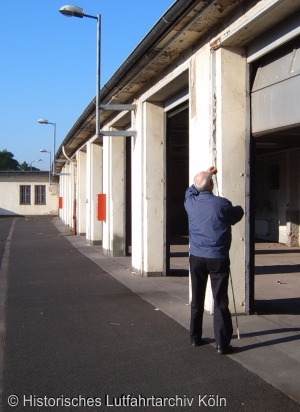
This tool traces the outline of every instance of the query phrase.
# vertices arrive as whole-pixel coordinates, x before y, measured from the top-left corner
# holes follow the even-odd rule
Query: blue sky
[[[6,149],[14,154],[14,158],[21,163],[25,161],[29,163],[40,158],[43,162],[32,164],[42,170],[49,170],[49,155],[40,153],[41,147],[52,152],[53,142],[53,126],[38,124],[37,119],[44,118],[57,124],[57,138],[56,147],[57,149],[77,119],[96,94],[96,20],[85,18],[67,18],[58,12],[59,8],[69,3],[84,8],[86,14],[94,15],[101,14],[102,23],[101,60],[101,85],[105,84],[131,52],[169,7],[173,4],[174,0],[78,0],[74,3],[70,0],[5,0],[1,0],[0,49],[1,53],[0,70],[0,150]]]

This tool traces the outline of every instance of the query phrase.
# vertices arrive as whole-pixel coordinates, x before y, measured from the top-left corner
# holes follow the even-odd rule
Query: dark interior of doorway
[[[289,247],[285,244],[281,244],[276,233],[268,240],[262,234],[254,236],[254,312],[261,315],[265,314],[288,315],[300,315],[300,297],[295,295],[291,286],[294,282],[299,282],[300,276],[300,247]],[[254,139],[255,153],[255,168],[254,175],[256,175],[254,187],[252,195],[256,200],[260,197],[261,203],[265,204],[266,216],[266,220],[271,228],[274,223],[274,207],[271,207],[268,202],[269,197],[264,193],[260,193],[258,179],[261,179],[262,175],[259,166],[259,158],[271,158],[278,153],[283,157],[287,151],[300,149],[299,142],[300,132],[299,128],[292,128],[268,134]],[[265,178],[265,185],[267,189],[267,193],[272,191],[273,195],[280,192],[282,184],[281,167],[277,170],[273,164],[272,167],[266,167]],[[260,217],[258,210],[258,204],[257,200],[253,206],[254,223]],[[286,211],[288,220],[289,207],[289,200],[286,198],[285,203],[287,207]],[[254,232],[258,232],[257,228]],[[262,198],[265,198],[263,203]]]
[[[166,151],[167,184],[166,189],[166,272],[167,276],[188,276],[188,221],[186,212],[184,208],[184,198],[185,192],[189,184],[189,112],[188,103],[186,103],[167,113],[166,142],[167,140]]]
[[[286,125],[282,128],[274,127],[270,121],[269,130],[261,131],[255,136],[251,136],[250,145],[250,264],[250,282],[246,286],[252,290],[252,312],[260,314],[300,315],[300,299],[298,291],[300,275],[300,247],[289,247],[279,241],[288,242],[282,235],[283,229],[287,222],[294,223],[299,226],[300,222],[300,209],[296,206],[299,195],[298,188],[297,165],[300,159],[296,160],[295,154],[300,148],[300,125],[295,123],[288,126],[288,119],[283,116],[282,123]],[[293,74],[289,72],[296,62],[299,55],[299,37],[267,54],[250,66],[250,75],[251,91],[256,81],[260,79],[260,86],[263,91],[263,82],[268,82],[270,88],[278,77],[282,80],[287,79]],[[280,89],[273,88],[272,105],[282,100]],[[285,106],[293,109],[295,104],[292,93],[291,98],[284,101]],[[272,107],[264,103],[264,110],[268,112],[272,111]],[[264,113],[252,107],[253,112],[260,113],[263,119]],[[286,191],[287,185],[292,196],[288,195]],[[279,236],[279,224],[282,228]],[[287,63],[292,57],[291,64]],[[291,203],[293,197],[294,207]]]

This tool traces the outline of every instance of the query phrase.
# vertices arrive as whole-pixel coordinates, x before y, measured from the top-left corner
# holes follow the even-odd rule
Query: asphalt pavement
[[[0,219],[1,256],[0,285],[1,309],[0,330],[3,343],[0,361],[3,411],[105,411],[130,409],[140,411],[165,410],[194,411],[208,407],[229,411],[300,411],[300,404],[272,385],[245,366],[235,356],[247,357],[253,350],[256,354],[256,362],[264,366],[265,356],[257,358],[259,354],[251,344],[251,331],[240,347],[241,352],[231,356],[216,355],[210,329],[211,317],[206,317],[207,331],[207,344],[197,348],[191,347],[186,326],[189,310],[188,304],[180,295],[187,281],[180,279],[156,279],[141,278],[126,266],[126,259],[112,259],[100,255],[99,248],[86,246],[80,237],[69,236],[60,221],[52,217]],[[288,367],[284,379],[288,382],[290,378]],[[295,339],[286,342],[297,344]],[[268,333],[263,329],[261,336]],[[243,343],[247,350],[242,350]]]

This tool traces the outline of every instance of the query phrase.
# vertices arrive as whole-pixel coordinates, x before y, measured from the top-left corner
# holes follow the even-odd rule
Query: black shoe
[[[201,339],[197,338],[199,339],[195,338],[191,338],[191,346],[196,347],[200,346],[204,344],[203,340],[200,338]]]
[[[223,346],[217,345],[217,354],[225,355],[228,354],[233,353],[233,347],[231,345]]]

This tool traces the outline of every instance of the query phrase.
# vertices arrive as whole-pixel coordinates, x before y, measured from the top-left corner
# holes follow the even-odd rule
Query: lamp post
[[[49,186],[51,183],[51,178],[50,180],[51,171],[50,173],[51,169],[51,151],[48,151],[44,149],[40,149],[40,152],[45,153],[49,153],[50,157],[49,170]]]
[[[36,162],[40,162],[41,160],[42,159],[38,159],[36,160],[35,160],[31,162],[30,161],[31,167],[30,171],[31,170],[32,172],[32,163]]]
[[[90,15],[85,14],[83,9],[79,7],[70,5],[65,5],[59,9],[59,12],[68,17],[72,17],[72,16],[81,18],[84,17],[92,18],[97,20],[97,74],[96,79],[97,77],[96,86],[96,131],[95,133],[98,137],[100,133],[100,70],[101,48],[101,15],[97,14],[96,16]]]
[[[54,122],[49,122],[48,120],[44,119],[40,119],[37,121],[41,124],[50,124],[54,126],[53,139],[53,162],[52,169],[53,177],[55,174],[55,150],[56,132],[56,123]]]

